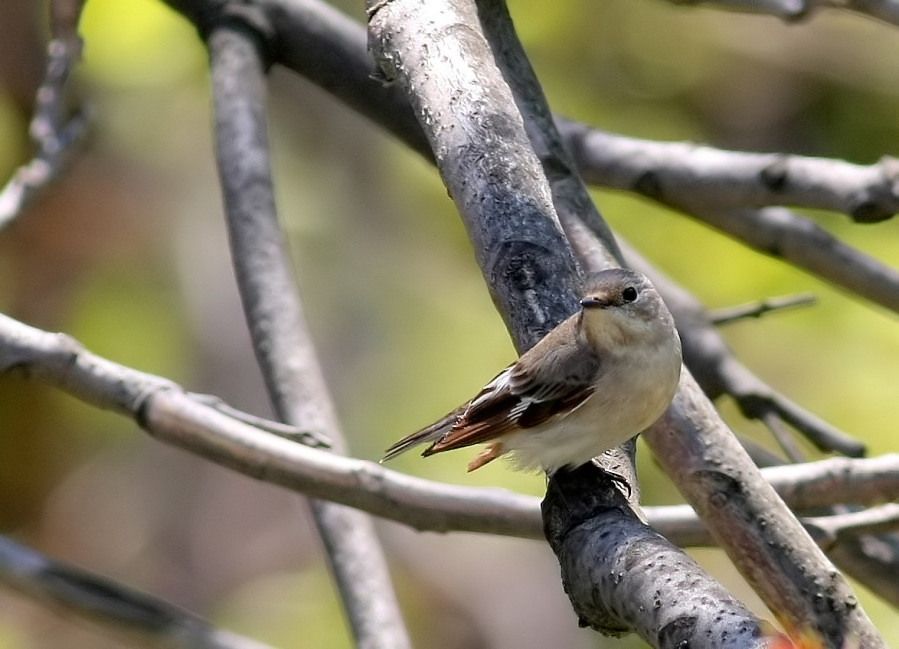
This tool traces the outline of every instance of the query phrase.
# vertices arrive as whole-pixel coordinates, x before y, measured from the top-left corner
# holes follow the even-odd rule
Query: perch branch
[[[846,638],[859,637],[872,647],[883,647],[883,642],[867,616],[859,607],[848,583],[834,568],[763,478],[689,372],[682,372],[680,388],[665,416],[642,434],[658,461],[709,527],[716,540],[770,608],[788,628],[812,628],[832,646],[841,646]],[[570,224],[569,236],[595,242],[575,246],[587,250],[600,244],[602,232],[595,236],[587,227]],[[809,593],[828,592],[827,598],[809,597]],[[656,282],[657,287],[671,307],[667,292]]]
[[[213,627],[206,621],[165,601],[79,569],[50,559],[41,554],[6,537],[0,535],[0,583],[38,602],[46,604],[62,612],[92,623],[105,631],[111,632],[131,646],[166,649],[265,649],[269,646]]]
[[[608,474],[598,474],[587,464],[571,472],[567,480],[551,480],[542,507],[548,541],[557,555],[562,570],[563,584],[582,626],[590,626],[614,635],[633,630],[657,647],[768,647],[768,641],[761,637],[760,625],[726,589],[697,566],[693,560],[648,526],[629,529],[629,543],[619,543],[609,532],[619,526],[634,527],[628,510],[620,507],[611,496],[616,491]],[[605,511],[601,517],[594,514],[597,510]],[[647,611],[647,597],[653,602]]]
[[[213,20],[207,39],[211,61],[218,165],[238,286],[256,356],[276,412],[284,422],[324,435],[339,453],[346,448],[306,325],[287,247],[277,219],[266,129],[264,66],[265,37],[268,33],[264,14],[240,4],[237,14],[226,7],[217,22]],[[311,501],[310,506],[357,645],[362,649],[401,649],[410,645],[383,554],[371,521],[364,513],[327,501]]]

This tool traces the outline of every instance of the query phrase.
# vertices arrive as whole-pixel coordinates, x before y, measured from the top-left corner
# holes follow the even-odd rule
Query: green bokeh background
[[[233,287],[212,153],[206,56],[190,25],[155,0],[89,0],[82,24],[86,45],[77,91],[91,106],[94,127],[88,146],[62,180],[16,224],[0,234],[0,310],[37,326],[71,333],[96,352],[127,365],[173,378],[192,390],[219,394],[238,407],[265,414],[268,409]],[[275,68],[271,85],[271,130],[280,212],[290,238],[309,321],[353,454],[375,460],[388,443],[456,405],[515,356],[492,305],[451,202],[432,167],[313,86]],[[301,499],[237,476],[149,440],[131,423],[29,382],[0,378],[0,530],[49,554],[168,598],[225,626],[283,647],[343,648],[350,642]],[[899,30],[849,13],[827,12],[790,27],[772,18],[675,7],[660,0],[573,0],[556,4],[519,0],[509,5],[554,110],[573,118],[632,136],[707,142],[719,146],[839,157],[866,164],[899,152]],[[687,218],[620,192],[596,191],[595,199],[612,226],[713,308],[804,290],[818,295],[818,306],[730,326],[723,332],[745,363],[795,400],[867,443],[872,454],[896,451],[898,330],[896,316],[745,248]],[[638,639],[608,640],[576,627],[550,551],[540,543],[466,535],[416,534],[394,524],[379,527],[418,647],[644,647]],[[28,156],[27,121],[43,39],[43,9],[15,0],[0,9],[10,36],[0,54],[0,168],[5,176]],[[118,647],[121,640],[58,617],[9,593],[0,592],[0,649]],[[542,494],[543,477],[513,473],[499,462],[466,475],[467,453],[422,459],[413,454],[397,460],[391,468],[439,480]],[[899,220],[861,227],[838,214],[814,213],[809,216],[841,238],[893,266],[899,256]],[[717,550],[693,554],[760,613],[770,616]],[[680,501],[645,450],[639,458],[646,504]],[[896,612],[860,587],[860,598],[891,645],[899,646]],[[721,409],[737,431],[773,448],[765,431],[722,402]],[[361,3],[342,2],[342,8],[362,21]]]

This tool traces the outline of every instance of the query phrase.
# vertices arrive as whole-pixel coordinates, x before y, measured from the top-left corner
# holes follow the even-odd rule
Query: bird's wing
[[[569,412],[583,402],[593,393],[596,374],[599,369],[599,359],[586,348],[573,342],[559,345],[557,341],[544,339],[538,346],[546,345],[545,349],[539,350],[535,347],[491,381],[458,415],[455,421],[423,454],[427,455],[497,439],[508,433],[537,426],[555,417]]]

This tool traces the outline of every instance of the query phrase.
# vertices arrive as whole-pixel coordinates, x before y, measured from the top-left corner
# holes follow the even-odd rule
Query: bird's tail
[[[384,456],[380,461],[382,463],[392,459],[416,446],[427,443],[434,443],[441,439],[450,429],[461,413],[461,408],[451,412],[439,420],[428,426],[399,440],[387,449]],[[422,455],[429,455],[427,448]]]

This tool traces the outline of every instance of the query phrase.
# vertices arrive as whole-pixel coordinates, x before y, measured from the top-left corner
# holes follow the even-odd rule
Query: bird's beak
[[[584,308],[604,308],[610,306],[610,301],[602,297],[593,295],[585,297],[580,300],[580,305]]]

